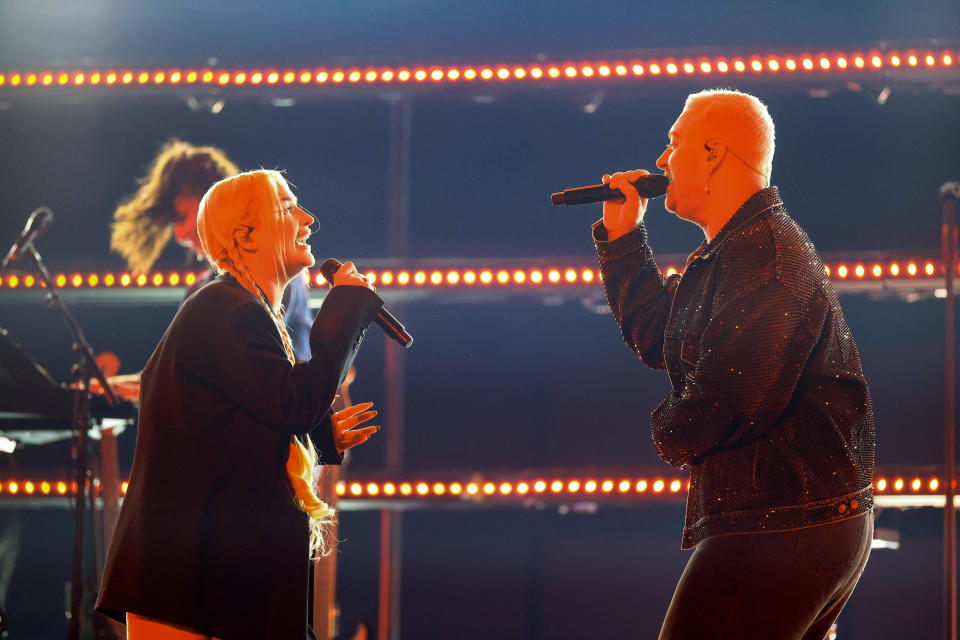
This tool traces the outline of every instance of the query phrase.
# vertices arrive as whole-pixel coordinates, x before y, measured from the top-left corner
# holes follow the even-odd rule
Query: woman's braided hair
[[[277,171],[259,170],[239,174],[215,183],[201,201],[198,229],[205,254],[218,272],[230,275],[261,302],[273,321],[281,337],[286,356],[292,366],[295,362],[293,344],[282,317],[282,307],[273,309],[245,263],[233,233],[238,226],[263,227],[269,213],[279,211],[281,207],[275,182],[283,179]],[[303,441],[292,435],[286,469],[297,505],[310,516],[310,553],[312,557],[324,555],[328,552],[325,533],[335,516],[335,511],[318,496],[313,478],[313,471],[318,459],[317,454],[308,436]],[[212,211],[229,212],[230,220],[221,215],[210,216]]]

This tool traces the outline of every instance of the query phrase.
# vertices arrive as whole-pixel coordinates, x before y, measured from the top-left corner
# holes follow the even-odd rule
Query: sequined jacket
[[[758,192],[746,201],[710,243],[705,242],[689,257],[684,273],[665,276],[658,269],[643,226],[610,242],[601,221],[593,228],[607,299],[626,342],[648,367],[667,370],[673,390],[651,414],[651,430],[660,458],[679,468],[688,464],[691,470],[682,548],[689,548],[714,535],[796,529],[855,517],[871,510],[875,434],[871,404],[857,349],[821,260],[804,231],[789,217],[775,186]]]

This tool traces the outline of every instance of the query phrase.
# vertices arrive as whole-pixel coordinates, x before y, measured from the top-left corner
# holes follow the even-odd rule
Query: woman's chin
[[[305,246],[300,246],[294,257],[294,260],[305,268],[309,268],[314,266],[316,262],[315,257],[313,256],[311,247],[307,245]]]
[[[292,279],[300,275],[305,270],[314,266],[316,261],[313,255],[308,251],[299,251],[297,255],[287,262],[286,269],[288,274],[288,279]]]

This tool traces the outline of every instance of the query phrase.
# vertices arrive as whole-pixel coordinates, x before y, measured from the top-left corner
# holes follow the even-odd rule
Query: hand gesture
[[[624,195],[623,199],[605,201],[603,205],[603,224],[607,231],[608,240],[612,241],[636,228],[642,221],[647,205],[648,199],[639,197],[638,190],[630,183],[649,173],[645,170],[635,170],[624,172],[617,172],[612,175],[606,173],[601,180],[614,189],[619,189]]]
[[[356,286],[363,286],[375,292],[375,288],[366,280],[366,277],[359,273],[353,263],[349,261],[342,264],[334,274],[334,279],[333,286],[343,285]]]
[[[372,401],[352,406],[332,414],[331,418],[334,440],[339,453],[343,452],[364,442],[375,433],[380,430],[380,426],[368,426],[360,428],[354,428],[378,415],[376,411],[368,411],[373,405]]]

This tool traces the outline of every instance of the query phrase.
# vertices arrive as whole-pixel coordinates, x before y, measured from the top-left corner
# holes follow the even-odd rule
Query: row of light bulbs
[[[366,271],[365,275],[370,282],[380,287],[546,285],[590,284],[601,280],[600,270],[584,267],[549,267],[545,268],[486,268],[480,269],[462,268]],[[57,274],[54,279],[57,287],[88,288],[174,287],[194,285],[199,275],[193,272],[153,273],[149,274],[109,273]],[[941,266],[931,261],[911,261],[901,263],[837,263],[825,265],[826,274],[839,280],[856,279],[904,278],[933,277],[942,272]],[[41,284],[34,275],[11,275],[0,277],[0,289],[32,288]],[[311,281],[319,287],[327,283],[318,271],[310,275]],[[678,267],[668,266],[663,273],[668,276],[678,273]]]
[[[554,479],[537,478],[512,481],[477,480],[444,482],[421,480],[417,481],[355,482],[338,482],[335,489],[338,495],[351,498],[389,498],[486,497],[585,495],[655,496],[677,494],[689,488],[689,481],[675,478],[637,478],[607,479],[581,478]],[[25,479],[9,479],[0,482],[0,497],[35,496],[66,496],[77,494],[77,481]],[[916,494],[936,493],[941,486],[941,480],[936,476],[907,478],[897,476],[892,478],[880,477],[874,480],[874,489],[878,494],[906,492]],[[123,481],[120,488],[122,494],[126,494],[130,483]],[[93,480],[93,489],[99,492],[102,488],[99,480]]]
[[[95,86],[117,87],[154,85],[272,86],[279,85],[348,85],[410,83],[450,83],[483,81],[578,80],[705,75],[818,73],[868,71],[891,69],[950,69],[955,67],[960,54],[944,49],[933,51],[848,52],[811,54],[668,58],[609,62],[601,61],[585,61],[554,64],[441,66],[407,67],[384,67],[284,70],[225,70],[203,69],[135,70],[15,71],[0,72],[0,87],[78,87]]]

